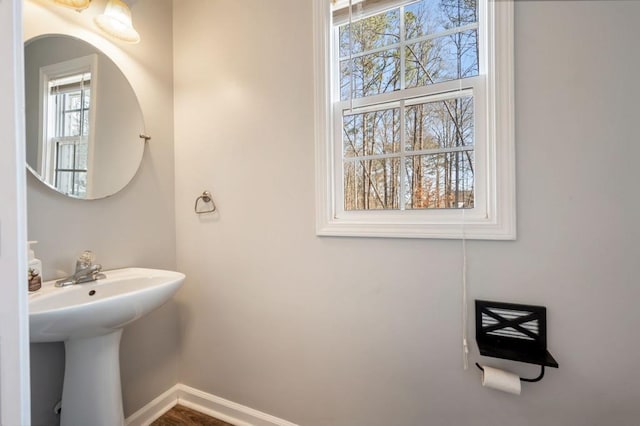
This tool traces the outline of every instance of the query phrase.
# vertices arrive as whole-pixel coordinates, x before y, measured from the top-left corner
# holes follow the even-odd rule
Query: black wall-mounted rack
[[[491,357],[524,362],[541,366],[541,372],[538,377],[531,379],[521,378],[521,381],[534,382],[541,380],[544,376],[545,367],[558,368],[558,364],[547,349],[546,307],[542,306],[475,300],[476,339],[481,355]],[[483,368],[477,363],[478,368]]]

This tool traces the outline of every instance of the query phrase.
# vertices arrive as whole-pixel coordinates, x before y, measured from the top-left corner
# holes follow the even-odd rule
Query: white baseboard
[[[177,384],[140,409],[125,420],[126,426],[147,426],[175,405],[179,404],[227,422],[237,426],[298,426],[293,423],[225,399],[182,384]]]
[[[130,426],[147,426],[167,411],[177,404],[178,400],[177,388],[178,384],[163,393],[137,411],[125,420],[125,425]]]

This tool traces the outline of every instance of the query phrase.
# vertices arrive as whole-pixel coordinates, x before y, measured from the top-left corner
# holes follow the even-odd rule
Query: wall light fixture
[[[101,30],[113,37],[125,42],[134,44],[140,42],[140,37],[138,33],[134,28],[132,23],[131,12],[129,8],[125,2],[121,0],[109,0],[105,8],[104,13],[95,17],[94,22]]]
[[[57,4],[66,7],[74,9],[78,11],[88,8],[91,2],[91,0],[52,0]]]

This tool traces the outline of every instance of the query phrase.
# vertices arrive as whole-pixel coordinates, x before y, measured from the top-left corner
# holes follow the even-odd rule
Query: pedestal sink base
[[[119,363],[119,348],[122,328],[152,311],[168,301],[183,283],[185,275],[179,272],[142,268],[126,268],[102,272],[107,276],[95,281],[58,288],[53,280],[43,283],[41,290],[29,295],[30,342],[65,342],[66,355],[61,418],[61,426],[120,426],[124,424]]]
[[[124,425],[119,363],[119,348],[122,331],[121,328],[109,334],[85,338],[72,339],[65,341],[66,357],[62,401],[61,426],[76,426],[81,425],[104,426],[119,426]]]

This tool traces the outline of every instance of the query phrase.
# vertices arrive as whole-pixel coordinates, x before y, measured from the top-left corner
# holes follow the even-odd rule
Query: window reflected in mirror
[[[89,113],[91,102],[91,72],[84,72],[49,80],[47,90],[48,94],[47,115],[51,117],[47,131],[47,135],[51,135],[46,144],[48,150],[53,150],[50,154],[44,156],[49,164],[43,165],[44,170],[53,168],[53,182],[49,182],[63,193],[80,197],[84,197],[87,192],[87,170],[90,121]]]

